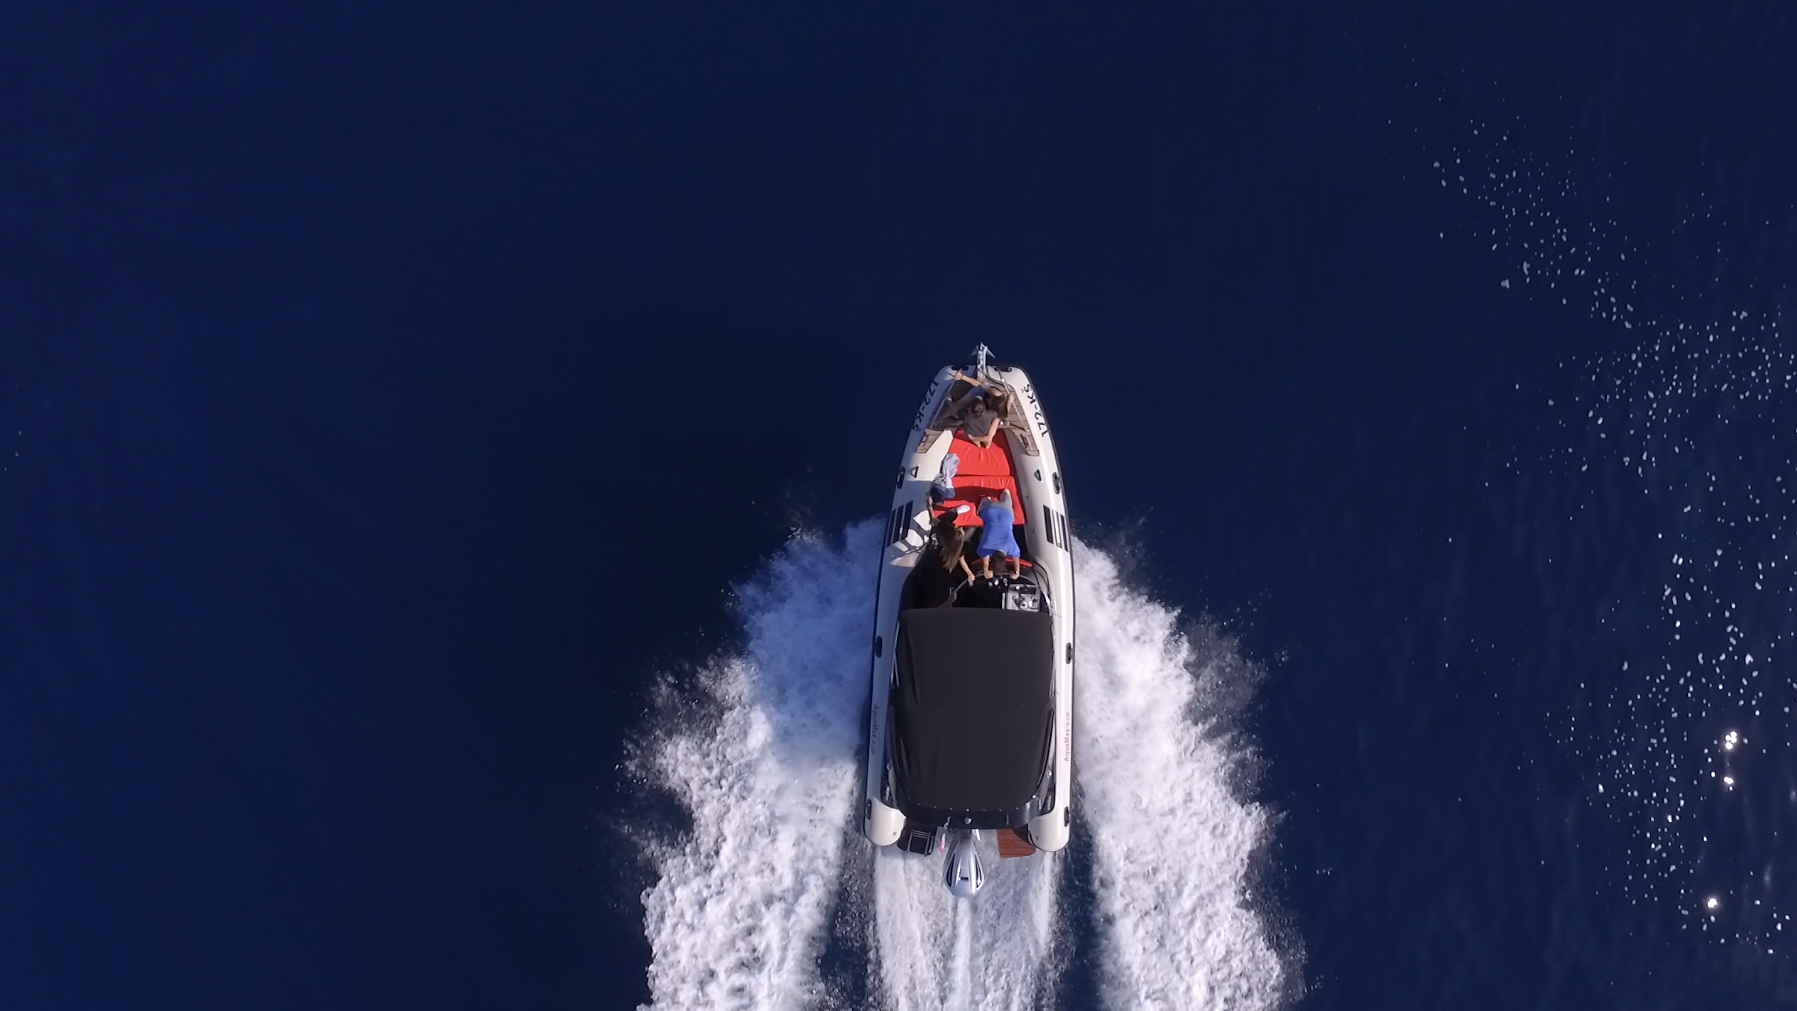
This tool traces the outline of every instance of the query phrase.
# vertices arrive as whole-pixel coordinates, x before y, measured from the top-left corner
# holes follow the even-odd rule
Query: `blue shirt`
[[[1001,551],[1013,557],[1022,555],[1014,535],[1014,518],[1012,510],[1005,508],[995,500],[988,500],[980,504],[978,512],[983,528],[981,542],[977,552],[978,556],[985,557]]]

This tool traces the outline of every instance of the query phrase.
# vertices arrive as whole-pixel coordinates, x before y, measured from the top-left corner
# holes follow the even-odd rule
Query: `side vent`
[[[896,508],[891,512],[886,533],[886,543],[890,544],[898,542],[904,537],[908,520],[909,507],[908,503]]]

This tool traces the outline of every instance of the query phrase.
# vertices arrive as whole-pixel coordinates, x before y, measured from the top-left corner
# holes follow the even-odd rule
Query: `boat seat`
[[[956,521],[956,526],[977,526],[981,523],[977,511],[979,502],[985,498],[1001,498],[1005,491],[1012,493],[1014,525],[1021,526],[1026,522],[1015,481],[1009,477],[956,478],[956,496],[948,500],[943,508],[952,509],[963,504],[969,507],[967,512],[961,514]],[[940,515],[942,509],[935,509],[932,515]]]
[[[1007,436],[998,437],[989,448],[981,448],[966,440],[957,428],[949,450],[961,459],[954,482],[956,494],[946,502],[945,508],[953,508],[964,503],[970,510],[957,518],[957,526],[977,526],[980,522],[977,513],[978,502],[987,497],[998,498],[1006,491],[1011,492],[1015,524],[1021,526],[1026,522],[1010,453]]]
[[[966,440],[959,428],[954,434],[949,450],[960,458],[958,477],[970,478],[1013,475],[1015,471],[1008,447],[1008,436],[996,437],[990,447],[982,448]]]

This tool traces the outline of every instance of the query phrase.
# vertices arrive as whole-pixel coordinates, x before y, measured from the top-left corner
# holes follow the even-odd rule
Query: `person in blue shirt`
[[[991,579],[993,559],[996,555],[1002,572],[1008,562],[1013,577],[1020,575],[1021,567],[1018,557],[1021,553],[1015,537],[1014,506],[1011,492],[1007,488],[999,499],[985,498],[979,503],[978,512],[982,527],[982,535],[977,554],[980,559],[983,578]]]

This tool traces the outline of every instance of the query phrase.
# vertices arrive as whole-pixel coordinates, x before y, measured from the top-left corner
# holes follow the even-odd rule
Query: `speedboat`
[[[898,471],[883,540],[872,656],[862,831],[873,843],[923,855],[944,854],[943,880],[954,896],[971,899],[986,882],[982,837],[991,837],[1002,860],[1065,847],[1071,830],[1074,649],[1073,561],[1061,471],[1038,393],[1022,368],[994,363],[982,344],[970,364],[939,370],[915,416]],[[1014,553],[987,578],[979,551],[1015,538]],[[969,411],[973,401],[1005,404],[996,423]],[[950,525],[971,528],[966,545]]]

